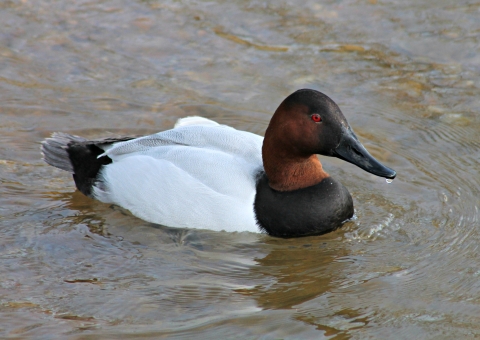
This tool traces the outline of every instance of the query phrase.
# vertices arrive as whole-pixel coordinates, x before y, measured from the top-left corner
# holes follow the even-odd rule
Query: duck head
[[[364,170],[375,175],[389,179],[395,178],[396,172],[377,161],[365,148],[360,142],[335,102],[323,93],[308,89],[303,89],[295,92],[286,98],[280,105],[274,114],[266,131],[262,152],[265,170],[271,187],[277,190],[286,191],[298,189],[319,183],[323,179],[329,176],[322,168],[316,154],[340,158],[359,167]]]

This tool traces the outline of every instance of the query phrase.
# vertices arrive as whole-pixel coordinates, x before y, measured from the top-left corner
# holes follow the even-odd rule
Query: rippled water
[[[125,0],[97,1],[9,0],[0,2],[0,338],[86,339],[155,338],[257,339],[380,338],[430,339],[471,338],[480,335],[480,212],[480,115],[480,3],[471,1],[393,1],[383,0],[307,1],[221,1]],[[398,178],[390,184],[338,159],[321,158],[325,168],[348,187],[354,198],[357,217],[338,231],[324,236],[284,240],[256,234],[184,230],[154,226],[133,217],[115,207],[90,200],[74,190],[73,180],[65,173],[48,166],[40,160],[39,142],[55,130],[91,137],[124,134],[144,134],[170,128],[178,117],[197,114],[262,135],[275,108],[287,94],[304,87],[319,89],[335,99],[360,138],[373,155],[398,172]]]

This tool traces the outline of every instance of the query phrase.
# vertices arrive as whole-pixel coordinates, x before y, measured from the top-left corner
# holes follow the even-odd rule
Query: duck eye
[[[312,114],[311,117],[312,120],[317,123],[320,123],[322,120],[321,116],[318,114]]]

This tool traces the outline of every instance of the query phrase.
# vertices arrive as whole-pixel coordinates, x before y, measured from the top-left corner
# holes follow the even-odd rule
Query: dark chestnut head
[[[272,118],[269,129],[275,131],[276,136],[286,148],[291,148],[291,152],[309,156],[313,154],[318,154],[332,156],[332,151],[339,143],[342,132],[342,128],[347,128],[348,124],[341,111],[334,101],[324,94],[314,90],[305,89],[296,91],[285,99],[279,107]]]
[[[383,165],[370,155],[360,142],[349,125],[337,104],[323,93],[309,89],[303,89],[295,92],[286,98],[280,105],[273,116],[265,135],[263,155],[265,164],[265,157],[281,157],[285,159],[295,159],[308,158],[314,154],[337,157],[356,165],[365,170],[375,175],[387,178],[394,178],[396,175],[395,171]],[[276,155],[269,155],[269,153],[276,149]]]

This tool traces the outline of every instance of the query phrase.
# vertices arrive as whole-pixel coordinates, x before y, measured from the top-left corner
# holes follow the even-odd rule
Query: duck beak
[[[341,140],[338,146],[333,151],[333,156],[339,158],[355,165],[366,171],[375,175],[389,179],[394,179],[396,176],[396,171],[385,166],[378,161],[372,156],[369,153],[360,142],[352,129],[349,127],[343,129],[343,132]]]

